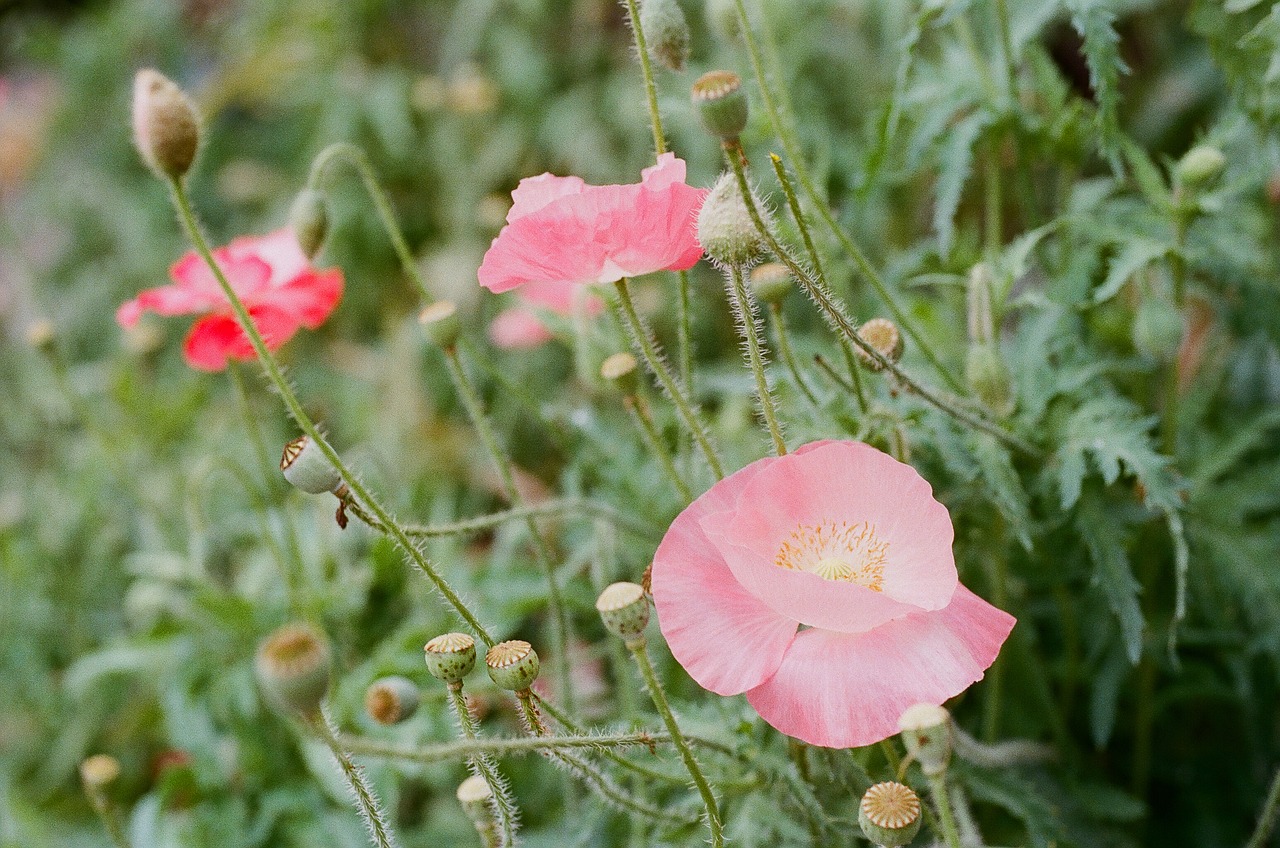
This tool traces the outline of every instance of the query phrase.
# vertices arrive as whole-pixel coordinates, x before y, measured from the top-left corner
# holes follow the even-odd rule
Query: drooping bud
[[[132,121],[136,146],[145,162],[158,176],[178,179],[184,176],[190,168],[196,155],[200,138],[199,120],[195,107],[187,95],[173,82],[154,69],[144,69],[137,72],[134,83],[132,110]]]
[[[742,40],[741,25],[734,0],[707,0],[705,10],[706,18],[716,36],[729,44],[739,44]]]
[[[904,349],[904,341],[901,333],[894,322],[883,318],[875,318],[866,322],[858,328],[858,335],[883,358],[894,364],[900,360]],[[883,369],[881,363],[860,347],[855,345],[855,351],[863,365],[874,372]]]
[[[689,56],[690,32],[683,12],[677,0],[642,0],[639,11],[639,23],[645,37],[649,55],[656,62],[673,71],[682,71]]]
[[[770,304],[780,304],[792,289],[794,285],[794,279],[786,266],[779,262],[768,262],[758,266],[751,271],[750,278],[750,283],[754,293],[760,301]]]
[[[305,434],[285,444],[279,468],[289,483],[305,492],[312,494],[335,493],[344,485],[341,475],[319,447]]]
[[[978,398],[992,410],[1002,415],[1008,415],[1013,408],[1011,376],[998,347],[993,344],[971,346],[966,353],[965,373],[966,379],[971,389]]]
[[[327,235],[329,223],[327,202],[324,193],[314,189],[304,189],[296,197],[291,207],[289,215],[289,223],[305,256],[310,260],[318,253]]]
[[[638,364],[636,358],[628,352],[620,352],[607,357],[602,363],[600,369],[601,377],[613,385],[624,395],[630,396],[635,394],[638,389]]]
[[[385,725],[397,724],[411,717],[417,710],[420,698],[418,686],[403,676],[391,676],[378,679],[367,688],[364,699],[365,709],[369,716],[379,723]]]
[[[727,172],[721,176],[705,199],[697,217],[697,237],[708,256],[719,265],[726,267],[749,267],[761,259],[765,252],[765,242],[754,224],[733,173]],[[766,214],[759,200],[753,194],[753,200],[762,217]]]
[[[456,791],[456,796],[468,818],[477,825],[483,824],[488,825],[490,816],[489,805],[492,795],[492,791],[487,781],[478,775],[474,775],[469,777],[460,784]]]
[[[317,711],[329,687],[330,677],[331,652],[327,638],[310,624],[292,623],[277,629],[260,645],[255,662],[255,671],[261,688],[274,705],[284,710],[310,715]]]
[[[1222,151],[1215,147],[1207,145],[1201,145],[1193,148],[1185,154],[1176,165],[1175,174],[1181,185],[1191,189],[1207,187],[1219,178],[1226,166],[1226,159]]]
[[[91,796],[102,796],[109,788],[120,776],[121,768],[119,761],[114,757],[103,754],[97,754],[85,759],[80,765],[81,780],[87,794]]]
[[[455,683],[460,681],[474,668],[476,661],[476,649],[474,639],[468,634],[453,632],[437,636],[427,642],[424,648],[425,663],[430,674],[437,679],[447,683]]]
[[[896,782],[888,781],[873,785],[864,795],[859,805],[859,824],[864,834],[873,845],[895,848],[908,844],[919,831],[921,824],[921,803],[916,793],[906,785]]]
[[[1174,304],[1165,298],[1157,296],[1147,296],[1140,303],[1134,317],[1133,330],[1133,343],[1139,352],[1158,361],[1166,361],[1174,355],[1180,346],[1184,333],[1184,317]]]
[[[993,297],[992,289],[993,281],[992,273],[989,265],[984,262],[974,265],[970,272],[967,285],[968,327],[970,341],[975,344],[986,344],[994,340],[994,320],[992,303]]]
[[[540,666],[539,658],[529,643],[521,640],[511,640],[494,645],[488,650],[485,660],[489,676],[498,687],[517,692],[527,689],[537,678]]]
[[[950,713],[943,707],[922,702],[909,708],[900,717],[898,723],[904,745],[920,764],[926,775],[936,775],[945,770],[949,762],[953,745],[952,730]]]
[[[428,306],[420,312],[418,319],[429,339],[445,350],[451,349],[456,345],[460,330],[460,324],[457,315],[457,305],[452,301],[442,300]]]
[[[644,632],[650,617],[649,602],[641,585],[628,582],[617,582],[606,587],[597,599],[596,606],[607,629],[629,643],[643,640]]]
[[[739,75],[730,71],[716,70],[705,73],[692,84],[691,99],[705,128],[723,141],[730,142],[736,141],[747,123],[749,112],[748,102]]]

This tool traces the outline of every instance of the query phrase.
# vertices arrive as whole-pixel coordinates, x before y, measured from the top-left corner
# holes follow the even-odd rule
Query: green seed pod
[[[310,716],[317,712],[329,686],[330,678],[331,652],[327,638],[312,626],[304,623],[292,623],[279,628],[260,645],[256,658],[255,670],[261,689],[271,702],[280,709]]]
[[[1140,304],[1134,317],[1133,330],[1133,342],[1136,349],[1145,355],[1159,361],[1167,361],[1175,355],[1184,335],[1184,322],[1183,315],[1174,304],[1163,298],[1151,296],[1144,299]]]
[[[417,710],[420,698],[418,686],[412,681],[402,676],[392,676],[379,679],[370,685],[366,691],[364,703],[367,714],[380,724],[389,725],[397,724],[411,717]]]
[[[779,262],[768,262],[758,266],[751,271],[750,278],[750,284],[756,297],[762,302],[769,304],[780,304],[794,287],[794,280],[786,266]]]
[[[599,595],[596,606],[607,629],[629,643],[643,640],[644,632],[650,617],[649,603],[642,587],[638,584],[627,582],[618,582],[610,585]]]
[[[859,805],[859,824],[864,834],[873,845],[895,848],[908,844],[919,831],[921,824],[921,802],[915,792],[904,784],[890,781],[873,785],[863,797]]]
[[[310,260],[318,253],[327,235],[329,223],[327,202],[324,193],[313,189],[304,189],[296,197],[291,207],[289,215],[289,223],[305,256]]]
[[[921,703],[908,708],[899,719],[898,724],[905,747],[917,759],[926,775],[936,775],[945,770],[949,762],[953,746],[953,736],[950,713],[939,705]]]
[[[461,681],[475,667],[477,654],[474,639],[465,633],[451,632],[434,637],[424,647],[425,663],[430,674],[437,679],[447,683],[455,683]]]
[[[639,389],[638,362],[632,354],[625,352],[619,352],[608,357],[602,362],[600,370],[601,377],[617,388],[624,396],[634,396]]]
[[[485,660],[489,676],[499,688],[517,692],[528,689],[538,676],[540,665],[538,656],[529,643],[521,640],[511,640],[494,645],[488,650]]]
[[[475,824],[487,824],[490,818],[489,805],[492,794],[489,784],[480,776],[474,775],[469,777],[460,784],[456,791],[456,796],[468,818]]]
[[[191,100],[180,87],[154,69],[144,69],[137,72],[134,83],[132,109],[132,121],[136,146],[145,162],[158,176],[176,179],[182,178],[189,171],[197,152],[200,139],[200,130],[197,112]]]
[[[80,766],[81,780],[86,792],[91,795],[100,795],[108,790],[111,785],[119,778],[121,771],[120,762],[110,755],[98,754],[85,759]]]
[[[683,12],[677,0],[641,0],[639,15],[640,26],[645,35],[649,55],[656,62],[673,71],[682,71],[689,55],[690,32]]]
[[[703,124],[709,132],[727,142],[735,142],[747,124],[749,113],[748,102],[738,74],[729,71],[717,70],[706,73],[693,83],[691,90],[691,100],[696,109]]]
[[[883,358],[894,364],[899,361],[904,350],[904,341],[901,333],[894,322],[883,318],[875,318],[866,322],[858,328],[858,335]],[[880,371],[883,367],[881,363],[860,347],[855,346],[854,350],[864,366],[873,371]]]
[[[429,339],[440,347],[447,350],[455,347],[460,331],[460,325],[457,314],[457,305],[452,301],[442,300],[428,306],[420,312],[418,319]]]
[[[721,176],[705,199],[697,218],[697,236],[708,256],[719,266],[744,268],[755,264],[764,256],[766,246],[752,219],[741,193],[734,174],[727,172]],[[766,215],[757,197],[752,196],[756,206],[762,215]]]
[[[319,447],[304,435],[289,442],[285,445],[280,464],[280,469],[288,482],[305,492],[313,494],[322,494],[328,492],[336,492],[344,485],[341,475]]]
[[[1175,170],[1176,176],[1181,185],[1191,189],[1208,187],[1220,177],[1226,166],[1226,159],[1222,151],[1213,146],[1201,145],[1193,148],[1185,154],[1177,164]]]
[[[991,409],[1001,415],[1008,415],[1013,409],[1011,378],[997,345],[972,345],[967,352],[965,370],[966,380],[977,397]]]

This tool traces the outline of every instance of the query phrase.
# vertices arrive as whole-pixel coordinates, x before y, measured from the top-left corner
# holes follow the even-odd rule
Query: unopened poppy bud
[[[420,697],[417,685],[407,678],[400,676],[389,676],[375,681],[366,690],[364,703],[367,714],[380,724],[387,725],[397,724],[411,717],[418,709]]]
[[[80,765],[80,772],[82,783],[87,793],[91,795],[102,795],[119,778],[121,771],[120,763],[116,758],[103,754],[98,754],[85,759]]]
[[[442,300],[428,306],[420,312],[418,319],[429,339],[442,348],[448,350],[456,345],[460,330],[456,304],[452,301]]]
[[[887,781],[873,785],[864,795],[859,805],[859,824],[864,834],[873,845],[895,848],[908,844],[919,831],[921,824],[921,805],[919,797],[910,787],[898,782]]]
[[[327,235],[329,223],[327,202],[324,193],[313,189],[304,189],[296,197],[291,207],[289,215],[289,223],[305,256],[309,259],[314,258],[319,251]]]
[[[864,323],[858,330],[858,335],[883,358],[894,364],[900,360],[904,349],[904,343],[902,335],[895,323],[885,318],[874,318]],[[862,363],[871,371],[878,371],[883,368],[882,364],[859,346],[855,346],[855,350]]]
[[[466,815],[474,824],[487,824],[490,818],[489,807],[492,791],[486,780],[474,774],[465,780],[457,787],[456,796]]]
[[[950,712],[938,705],[922,703],[908,708],[899,719],[898,723],[904,745],[920,764],[926,775],[936,775],[945,770],[949,762],[953,744]]]
[[[794,281],[789,270],[781,262],[768,262],[754,268],[750,275],[750,283],[757,298],[764,303],[773,304],[781,303],[794,286]]]
[[[1010,413],[1013,407],[1011,379],[1008,369],[997,346],[993,344],[972,345],[966,353],[965,374],[966,380],[974,393],[981,401],[994,411],[1002,415]]]
[[[1201,145],[1193,148],[1180,159],[1176,166],[1175,173],[1180,183],[1187,188],[1199,188],[1206,187],[1216,181],[1226,167],[1226,159],[1222,151],[1215,147],[1206,145]]]
[[[273,704],[284,710],[310,715],[317,711],[329,687],[330,677],[331,652],[327,638],[312,626],[304,623],[292,623],[279,628],[262,643],[257,653],[255,671],[261,688]]]
[[[627,582],[617,582],[608,586],[598,597],[596,607],[606,628],[629,643],[643,640],[644,632],[650,617],[649,603],[643,588],[638,584]]]
[[[1181,343],[1184,333],[1184,320],[1182,314],[1173,303],[1161,297],[1151,296],[1143,299],[1135,313],[1133,327],[1133,341],[1136,349],[1147,356],[1160,361],[1166,361],[1174,355]]]
[[[186,94],[173,82],[153,69],[143,69],[135,75],[132,109],[132,120],[136,146],[145,162],[160,176],[178,179],[186,174],[194,160],[199,143],[200,133],[198,116],[194,106]]]
[[[284,476],[289,483],[305,492],[312,494],[321,494],[329,492],[336,492],[344,485],[341,475],[316,443],[304,435],[289,442],[285,445],[280,464],[280,468]]]
[[[708,256],[719,265],[726,267],[748,267],[760,260],[765,253],[765,244],[752,219],[733,173],[726,172],[721,176],[705,199],[697,218],[697,237]],[[764,215],[760,201],[752,195],[755,206]]]
[[[642,0],[639,12],[640,27],[645,36],[648,53],[654,61],[673,71],[682,71],[689,54],[690,33],[684,14],[677,0]]]
[[[738,44],[742,39],[741,25],[736,8],[735,0],[707,0],[705,10],[706,18],[716,36],[722,40],[731,44]]]
[[[430,674],[437,679],[447,683],[455,683],[462,680],[474,667],[476,662],[476,649],[474,639],[468,634],[453,632],[437,636],[427,642],[424,648],[425,663]]]
[[[975,264],[970,272],[967,285],[968,327],[970,341],[976,344],[987,344],[994,338],[994,320],[992,302],[992,291],[993,279],[990,267],[986,262]]]
[[[730,71],[717,70],[706,73],[693,83],[691,90],[691,100],[707,130],[724,141],[731,142],[736,141],[747,123],[749,112],[748,102],[739,75]]]
[[[613,385],[622,393],[629,396],[635,394],[638,388],[638,364],[636,358],[628,352],[619,352],[608,357],[602,362],[600,370],[601,377]]]
[[[488,650],[485,660],[489,675],[495,684],[500,688],[517,692],[528,689],[538,676],[540,665],[538,656],[529,643],[521,640],[511,640],[494,645]]]

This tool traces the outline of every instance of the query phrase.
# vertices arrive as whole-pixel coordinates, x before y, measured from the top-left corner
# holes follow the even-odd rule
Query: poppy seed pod
[[[903,337],[897,326],[892,321],[882,318],[875,318],[864,323],[858,330],[858,334],[865,342],[885,359],[894,364],[900,360],[904,349]],[[881,363],[860,347],[855,347],[855,351],[862,363],[871,371],[880,371],[883,367]]]
[[[428,338],[437,345],[446,350],[451,349],[456,345],[460,330],[456,304],[452,301],[442,300],[428,306],[419,313],[418,320]]]
[[[607,357],[602,363],[600,369],[601,377],[613,385],[624,395],[634,395],[638,388],[638,364],[636,359],[632,354],[625,352],[620,352]]]
[[[794,286],[794,280],[789,270],[781,262],[767,262],[753,269],[750,275],[750,283],[754,293],[760,301],[770,304],[778,304],[782,302]]]
[[[455,683],[460,681],[474,668],[476,661],[476,650],[474,638],[466,634],[455,632],[438,635],[426,643],[424,650],[425,663],[430,674],[437,679],[447,683]]]
[[[873,845],[895,848],[908,844],[919,831],[921,824],[921,803],[916,793],[904,784],[889,781],[873,785],[864,795],[859,805],[859,824],[864,834]]]
[[[329,686],[330,678],[331,652],[327,638],[312,626],[304,623],[292,623],[277,629],[260,645],[255,662],[255,672],[263,692],[274,705],[283,710],[311,715],[317,712]]]
[[[144,69],[137,72],[134,82],[132,109],[132,121],[136,146],[145,162],[158,176],[178,179],[184,176],[190,168],[196,155],[200,138],[200,128],[196,110],[190,99],[180,87],[154,69]]]
[[[1201,145],[1193,148],[1185,154],[1176,165],[1175,174],[1182,185],[1192,189],[1206,187],[1215,182],[1225,169],[1226,159],[1222,151],[1215,147],[1206,145]]]
[[[85,759],[80,766],[80,773],[82,782],[87,792],[91,794],[99,794],[103,792],[120,777],[121,769],[120,762],[110,755],[98,754]]]
[[[629,643],[643,640],[645,628],[650,618],[650,607],[643,588],[638,584],[627,582],[619,582],[609,585],[599,596],[595,605],[607,629]]]
[[[749,115],[749,105],[739,75],[730,71],[716,70],[703,75],[691,86],[691,100],[696,109],[703,124],[709,132],[727,142],[736,141],[746,125]]]
[[[397,724],[411,717],[417,710],[420,698],[418,686],[407,678],[400,676],[389,676],[375,681],[366,690],[364,703],[367,714],[380,724],[387,725]]]
[[[499,688],[517,692],[528,689],[538,676],[540,665],[538,656],[529,643],[521,640],[511,640],[494,645],[488,650],[485,660],[489,676]]]
[[[344,485],[341,475],[319,447],[305,434],[285,444],[279,468],[289,483],[305,492],[312,494],[321,494],[329,492],[336,492]]]
[[[488,783],[481,776],[473,775],[464,780],[458,787],[456,791],[456,796],[468,818],[474,823],[487,823],[489,819],[489,804],[492,797],[492,791]]]
[[[745,268],[755,264],[765,255],[765,243],[754,223],[733,173],[724,172],[706,198],[697,216],[697,237],[709,257],[720,266]],[[753,200],[757,210],[761,210],[761,203],[753,195]]]
[[[942,706],[926,703],[920,703],[908,708],[899,719],[898,724],[901,731],[901,737],[908,751],[917,759],[926,775],[936,775],[945,770],[949,762],[953,745],[950,713]]]

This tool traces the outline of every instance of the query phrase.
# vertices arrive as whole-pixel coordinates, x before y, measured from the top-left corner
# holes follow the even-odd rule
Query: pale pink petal
[[[249,340],[231,314],[215,313],[201,319],[194,324],[184,343],[184,357],[191,366],[201,370],[212,371],[224,370],[229,359],[248,360],[255,358],[255,353]],[[269,349],[275,350],[291,338],[300,326],[296,316],[268,305],[250,308],[251,317]]]
[[[527,349],[540,346],[554,338],[553,333],[533,311],[518,307],[502,311],[489,325],[488,334],[492,344],[503,349]]]
[[[249,254],[232,255],[225,246],[212,252],[214,259],[235,292],[242,298],[252,297],[269,286],[272,274],[271,267],[262,259]],[[225,294],[212,271],[199,255],[194,252],[189,252],[171,266],[169,274],[176,287],[195,295],[202,295],[213,305],[227,303]]]
[[[232,240],[223,250],[233,259],[252,257],[264,262],[271,268],[271,274],[268,285],[275,287],[285,285],[311,267],[297,240],[292,228],[285,227],[263,236],[245,236]]]
[[[674,184],[684,184],[686,177],[686,163],[672,152],[667,152],[660,155],[656,164],[643,169],[641,182],[643,186],[651,191],[657,191],[665,189]]]
[[[575,176],[565,177],[545,173],[537,176],[522,179],[512,194],[513,204],[507,215],[507,222],[513,222],[517,219],[538,211],[554,201],[568,195],[579,194],[587,185],[581,178]]]
[[[963,586],[957,588],[950,604],[940,611],[918,612],[859,635],[812,629],[799,632],[773,677],[747,692],[747,700],[769,724],[786,734],[815,745],[830,747],[857,747],[875,743],[896,733],[898,716],[915,703],[940,704],[982,678],[1014,625],[1013,617],[983,601]]]
[[[583,286],[571,282],[557,281],[537,281],[525,284],[519,290],[518,294],[522,301],[533,306],[543,307],[561,315],[569,316],[575,313],[575,301],[580,300],[587,315],[598,315],[604,310],[604,304],[601,298],[584,290]]]
[[[485,255],[478,272],[479,283],[494,293],[501,293],[530,282],[543,281],[578,284],[594,281],[605,259],[602,247],[591,241],[584,241],[585,221],[550,210],[518,219],[504,227]]]
[[[302,325],[310,329],[318,328],[333,311],[341,299],[344,287],[344,279],[341,271],[337,269],[318,271],[307,268],[290,280],[277,288],[270,289],[258,298],[259,303],[270,305],[294,315]]]

